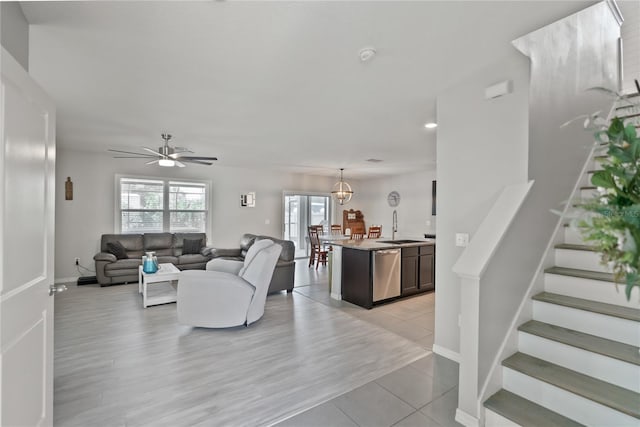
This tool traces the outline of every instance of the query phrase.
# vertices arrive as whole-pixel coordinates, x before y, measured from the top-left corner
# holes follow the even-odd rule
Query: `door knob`
[[[49,290],[49,296],[53,296],[54,294],[63,292],[63,291],[67,290],[67,286],[65,285],[57,285],[53,284],[55,285],[50,285]]]

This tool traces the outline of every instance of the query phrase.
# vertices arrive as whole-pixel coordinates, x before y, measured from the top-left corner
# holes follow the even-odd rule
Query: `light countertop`
[[[380,241],[386,241],[392,239],[383,237],[378,239],[345,240],[344,239],[334,240],[324,240],[334,246],[341,246],[347,248],[371,251],[396,248],[414,247],[428,245],[435,245],[435,239],[409,239],[415,241],[408,243],[383,243]],[[401,241],[406,239],[397,239]]]

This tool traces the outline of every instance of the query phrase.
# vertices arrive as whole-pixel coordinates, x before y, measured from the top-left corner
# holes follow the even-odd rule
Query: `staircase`
[[[612,427],[625,426],[640,426],[640,307],[637,288],[633,291],[631,301],[626,300],[623,283],[616,289],[612,276],[607,267],[600,264],[598,255],[582,241],[579,231],[564,226],[564,243],[555,246],[555,265],[544,272],[544,290],[531,298],[533,319],[518,327],[518,351],[502,362],[502,388],[484,402],[486,426],[538,426],[542,427],[587,425]],[[595,190],[586,176],[580,195],[586,197]]]

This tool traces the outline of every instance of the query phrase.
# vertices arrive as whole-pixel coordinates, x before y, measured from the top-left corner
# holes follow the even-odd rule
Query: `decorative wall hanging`
[[[241,195],[241,206],[244,207],[255,207],[255,192],[249,192],[249,193]]]
[[[67,177],[67,179],[65,183],[65,200],[73,200],[73,184],[70,177]]]

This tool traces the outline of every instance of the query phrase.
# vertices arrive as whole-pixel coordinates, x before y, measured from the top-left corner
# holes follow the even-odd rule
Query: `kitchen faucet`
[[[395,234],[397,231],[397,211],[395,210],[393,211],[392,230],[392,240],[395,240]]]

